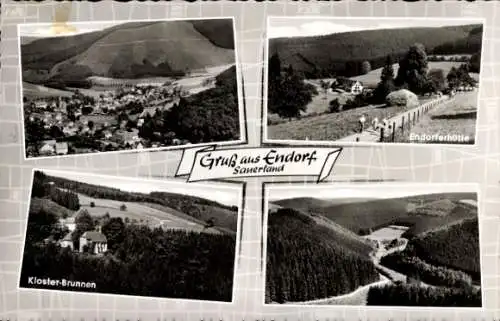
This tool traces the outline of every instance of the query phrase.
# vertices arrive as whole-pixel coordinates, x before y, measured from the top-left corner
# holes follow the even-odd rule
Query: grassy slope
[[[383,29],[341,33],[323,36],[287,38],[279,38],[270,40],[270,56],[278,51],[283,65],[293,64],[295,70],[302,70],[311,71],[313,66],[323,69],[328,69],[332,67],[343,68],[346,61],[361,60],[368,60],[385,56],[389,54],[401,54],[416,42],[422,43],[428,50],[450,41],[468,38],[468,32],[474,27],[468,26],[462,27],[422,28]],[[477,47],[477,41],[481,38],[474,37]]]
[[[47,212],[55,214],[57,217],[62,218],[71,216],[74,212],[62,206],[61,206],[54,202],[49,199],[44,199],[35,197],[31,198],[29,212],[37,213],[43,210]]]
[[[222,65],[234,62],[234,50],[219,47],[214,44],[230,47],[233,38],[232,28],[225,32],[220,31],[227,22],[219,20],[198,22],[194,25],[189,22],[158,22],[128,23],[123,26],[117,26],[101,31],[76,36],[53,38],[47,38],[34,41],[22,47],[22,57],[24,69],[52,69],[52,75],[58,74],[63,76],[69,65],[74,64],[87,66],[92,70],[94,75],[109,76],[120,71],[134,75],[131,69],[133,64],[141,65],[145,59],[154,64],[164,63],[173,70],[179,70],[204,68],[210,66]],[[231,41],[224,40],[231,37]],[[62,70],[57,72],[59,66]]]
[[[191,231],[206,231],[203,223],[190,220],[186,218],[187,215],[166,207],[152,207],[148,205],[134,202],[126,202],[90,197],[82,194],[78,194],[81,206],[81,207],[87,209],[92,216],[100,216],[108,213],[112,217],[121,217],[122,219],[129,218],[130,220],[135,219],[151,226],[154,226],[160,222],[164,223],[165,228],[180,229]],[[127,207],[126,211],[121,211],[120,207],[123,203]],[[91,202],[95,202],[95,207],[90,207]],[[217,233],[215,230],[211,232]]]

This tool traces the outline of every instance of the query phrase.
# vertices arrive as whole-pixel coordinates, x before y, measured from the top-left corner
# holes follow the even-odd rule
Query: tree
[[[339,112],[341,108],[341,105],[337,97],[331,101],[330,102],[329,107],[329,111],[330,113]]]
[[[361,68],[362,74],[366,74],[370,72],[371,70],[371,65],[369,61],[364,61]]]
[[[442,91],[445,88],[446,84],[446,80],[445,75],[443,69],[431,69],[428,74],[429,80],[434,86],[436,90]]]
[[[409,90],[417,94],[421,94],[427,82],[428,61],[425,47],[421,44],[418,43],[411,46],[405,56],[401,60],[400,59],[398,73],[394,83],[398,86],[406,85]]]
[[[88,124],[87,124],[90,130],[92,130],[94,127],[95,126],[93,121],[88,121]]]
[[[323,89],[325,97],[323,98],[326,99],[327,99],[328,90],[331,86],[330,82],[326,81],[322,79],[321,81],[320,79],[320,87]]]
[[[281,77],[281,62],[278,53],[276,53],[270,58],[268,66],[269,82],[270,83],[277,83]]]
[[[102,233],[105,235],[108,242],[108,248],[113,251],[114,251],[124,239],[125,225],[123,221],[120,217],[113,217],[108,220],[102,227]]]
[[[286,70],[285,74],[282,78],[280,84],[275,84],[270,93],[270,98],[268,103],[268,107],[270,111],[278,114],[279,116],[290,119],[296,117],[300,117],[301,112],[306,110],[308,105],[312,100],[312,89],[310,85],[305,84],[302,77],[294,71],[292,66],[289,66]]]
[[[385,102],[385,100],[388,94],[395,90],[393,62],[392,58],[389,54],[386,58],[386,61],[381,73],[380,81],[377,86],[373,93],[373,97],[372,98],[373,102],[377,103],[381,103]]]
[[[86,231],[90,231],[95,229],[95,223],[92,217],[86,209],[82,209],[75,218],[75,224],[76,226],[74,231],[72,234],[72,240],[75,248],[79,248],[79,240],[82,234],[86,232]]]
[[[478,51],[470,57],[469,64],[469,68],[470,72],[477,73],[481,72],[480,71],[481,55],[481,51]]]

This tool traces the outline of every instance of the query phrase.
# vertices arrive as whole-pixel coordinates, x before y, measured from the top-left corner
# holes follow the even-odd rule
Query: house
[[[105,139],[109,139],[113,136],[111,132],[109,131],[104,131],[104,135]]]
[[[60,225],[64,226],[64,227],[68,228],[69,231],[72,232],[76,229],[76,225],[75,220],[76,214],[75,216],[69,217],[65,219],[60,219],[59,221]]]
[[[63,248],[69,248],[72,250],[74,250],[74,245],[72,239],[72,232],[68,232],[65,237],[59,241],[59,245]]]
[[[46,101],[36,101],[35,104],[35,108],[40,109],[45,109],[49,106],[48,105]]]
[[[356,81],[351,87],[351,93],[355,95],[361,94],[363,92],[363,88],[362,84],[358,81]]]
[[[55,151],[57,155],[64,155],[68,154],[68,143],[66,142],[55,143]]]
[[[42,145],[39,150],[39,153],[43,155],[49,155],[55,153],[55,148],[56,142],[57,141],[53,140],[42,141]]]
[[[80,238],[80,245],[79,252],[83,252],[87,249],[90,253],[97,254],[101,254],[107,252],[107,240],[104,234],[99,231],[86,231]]]

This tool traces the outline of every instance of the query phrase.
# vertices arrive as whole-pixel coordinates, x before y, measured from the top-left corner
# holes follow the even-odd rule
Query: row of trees
[[[42,240],[51,235],[60,235],[56,217],[49,213],[30,213],[27,234],[29,238],[26,243],[21,274],[21,287],[34,287],[27,282],[29,277],[35,276],[97,283],[97,289],[82,289],[78,291],[92,291],[103,293],[144,296],[184,298],[206,300],[231,301],[232,295],[235,249],[235,240],[234,236],[156,229],[152,230],[144,226],[124,225],[120,219],[112,218],[103,226],[103,231],[110,243],[110,252],[103,257],[74,253],[68,248],[61,248],[53,243],[42,245]]]
[[[481,290],[469,288],[462,289],[454,288],[432,287],[422,287],[417,285],[405,284],[393,284],[380,287],[371,287],[368,293],[367,305],[398,306],[424,306],[447,307],[481,307],[482,303]]]
[[[333,231],[318,225],[306,216],[302,215],[290,209],[281,209],[269,215],[267,245],[266,294],[266,302],[275,302],[279,303],[304,301],[330,297],[352,292],[358,287],[378,280],[379,276],[373,264],[365,253],[357,252],[344,247],[340,235],[335,235]]]
[[[44,174],[38,171],[35,171],[34,176],[32,187],[31,197],[45,198],[49,198],[54,202],[66,208],[74,211],[80,209],[79,199],[77,194],[69,190],[63,190],[54,185],[50,184],[50,181],[46,180],[46,178]]]

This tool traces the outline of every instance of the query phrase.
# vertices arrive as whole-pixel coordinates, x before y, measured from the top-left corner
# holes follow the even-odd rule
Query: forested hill
[[[55,186],[92,197],[106,199],[116,200],[126,202],[147,202],[166,206],[191,216],[195,218],[204,220],[213,217],[216,222],[224,222],[223,226],[235,232],[237,231],[238,205],[230,206],[200,197],[164,192],[151,192],[150,194],[126,192],[119,189],[79,182],[59,177],[51,176],[47,175],[40,171],[36,171],[33,186],[32,194],[36,193],[36,188],[43,188],[43,183],[53,182]]]
[[[330,297],[352,292],[358,287],[378,280],[378,274],[368,255],[373,249],[363,241],[339,232],[334,229],[318,224],[308,215],[292,209],[280,209],[269,214],[268,223],[267,250],[266,286],[266,302],[297,302]]]
[[[278,52],[282,66],[292,65],[295,70],[310,73],[319,72],[346,73],[350,72],[355,74],[345,76],[354,76],[357,71],[356,65],[366,60],[370,62],[372,70],[382,67],[387,55],[393,55],[396,59],[406,53],[409,47],[415,43],[420,43],[425,46],[428,54],[432,54],[435,50],[437,54],[473,54],[479,52],[481,48],[483,29],[482,24],[474,25],[454,26],[430,28],[416,28],[382,29],[340,33],[321,36],[282,38],[269,39],[269,57]]]
[[[293,206],[294,209],[303,211],[312,215],[320,215],[356,233],[364,235],[370,231],[391,224],[399,224],[411,226],[411,229],[406,233],[417,234],[436,227],[465,218],[470,218],[477,215],[477,211],[470,209],[471,205],[461,204],[460,200],[477,200],[477,193],[435,193],[396,198],[364,200],[357,202],[347,202],[325,206],[328,200],[322,199],[314,203],[314,197],[305,202],[303,198],[283,200],[275,203],[281,206]],[[444,214],[442,208],[432,208],[439,205],[441,200],[447,200],[451,205],[446,208]],[[423,208],[419,213],[410,211],[410,207]],[[441,216],[436,216],[438,209]]]

